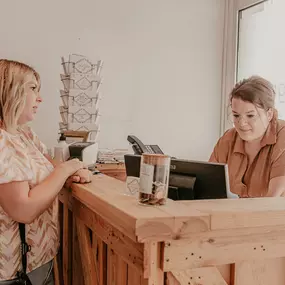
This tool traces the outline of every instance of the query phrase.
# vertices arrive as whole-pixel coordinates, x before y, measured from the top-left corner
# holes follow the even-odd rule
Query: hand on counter
[[[92,172],[87,169],[80,169],[67,179],[65,186],[69,188],[70,187],[72,183],[87,183],[91,182]]]

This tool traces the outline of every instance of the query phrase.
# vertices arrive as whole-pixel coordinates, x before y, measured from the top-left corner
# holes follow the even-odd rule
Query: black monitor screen
[[[171,161],[169,181],[169,185],[168,198],[175,200],[185,200],[208,199],[212,199],[227,198],[227,194],[229,191],[228,174],[227,165],[225,164],[205,162],[176,159],[172,158]],[[140,173],[140,169],[141,155],[125,155],[125,156],[126,172],[127,176],[139,177]]]

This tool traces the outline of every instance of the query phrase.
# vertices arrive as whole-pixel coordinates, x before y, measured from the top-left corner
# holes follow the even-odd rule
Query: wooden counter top
[[[256,227],[285,226],[285,198],[224,199],[216,200],[176,201],[168,200],[167,205],[154,207],[139,205],[135,198],[125,195],[125,183],[104,175],[100,174],[94,176],[91,184],[73,184],[73,196],[79,200],[84,205],[103,216],[108,222],[134,240],[142,242],[148,240],[162,241],[168,239],[181,239],[186,237],[190,234],[207,232],[222,229],[239,229]]]
[[[149,206],[139,205],[136,198],[126,195],[126,183],[103,174],[93,175],[92,182],[88,184],[73,184],[71,193],[64,189],[62,193],[63,255],[64,285],[71,285],[67,282],[72,279],[72,284],[80,284],[90,285],[94,284],[145,285],[162,284],[177,285],[217,284],[230,285],[263,285],[268,284],[285,285],[285,198],[224,199],[212,200],[180,201],[168,200],[166,205],[160,206]],[[84,274],[78,274],[80,257]],[[68,275],[74,271],[69,268],[75,268],[72,278]],[[79,280],[79,276],[84,276],[85,281]],[[72,220],[71,234],[69,228]],[[70,264],[71,255],[74,262]]]

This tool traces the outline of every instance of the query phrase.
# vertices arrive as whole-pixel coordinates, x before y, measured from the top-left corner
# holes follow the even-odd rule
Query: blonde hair
[[[40,86],[40,77],[38,73],[31,67],[23,63],[15,61],[4,59],[0,59],[0,115],[1,125],[7,130],[16,130],[18,126],[18,121],[21,114],[24,108],[26,99],[24,85],[28,82],[28,78],[30,75],[34,75]]]
[[[274,117],[277,118],[277,111],[275,108],[275,91],[272,83],[262,77],[258,76],[252,76],[248,78],[241,81],[236,84],[232,91],[230,95],[230,104],[233,98],[241,99],[242,100],[253,104],[258,107],[267,111],[272,108],[274,112]]]

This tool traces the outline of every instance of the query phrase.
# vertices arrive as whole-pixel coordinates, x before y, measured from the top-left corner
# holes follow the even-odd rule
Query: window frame
[[[223,135],[226,130],[232,127],[232,123],[228,119],[228,108],[229,104],[228,100],[228,96],[231,90],[236,82],[237,70],[238,41],[239,21],[239,12],[251,6],[265,2],[270,0],[226,0],[225,5],[224,33],[223,54],[222,81],[222,89],[221,112],[220,135]]]

